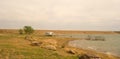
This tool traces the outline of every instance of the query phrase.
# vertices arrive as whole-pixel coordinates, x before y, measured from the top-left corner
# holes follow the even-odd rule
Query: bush
[[[34,29],[30,26],[24,26],[24,30],[25,34],[32,34],[34,31]]]
[[[21,29],[19,29],[19,34],[23,34],[23,30]]]

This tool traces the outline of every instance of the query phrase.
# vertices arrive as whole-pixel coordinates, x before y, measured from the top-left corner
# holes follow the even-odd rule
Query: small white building
[[[48,36],[53,36],[54,34],[54,32],[46,32],[45,35]]]

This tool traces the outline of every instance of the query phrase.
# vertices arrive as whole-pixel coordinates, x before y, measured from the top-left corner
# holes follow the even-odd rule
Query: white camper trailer
[[[54,36],[54,32],[46,32],[45,35],[48,36]]]

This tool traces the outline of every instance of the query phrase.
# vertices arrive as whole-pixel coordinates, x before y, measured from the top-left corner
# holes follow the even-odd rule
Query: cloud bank
[[[71,30],[120,30],[120,23],[119,25],[120,19],[120,1],[118,0],[83,0],[0,0],[0,28],[19,28],[24,26],[25,25],[29,25],[35,27],[37,29],[53,29],[62,30],[66,29]]]

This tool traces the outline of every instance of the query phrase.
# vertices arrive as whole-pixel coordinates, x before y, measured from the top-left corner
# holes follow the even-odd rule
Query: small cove
[[[80,40],[74,40],[69,42],[68,44],[71,46],[79,48],[81,48],[86,49],[91,50],[89,49],[101,52],[108,54],[113,54],[111,55],[119,56],[120,58],[120,35],[119,34],[63,34],[65,35],[60,35],[60,37],[64,37],[68,38],[66,37],[78,38],[79,39],[80,37]],[[89,35],[94,37],[95,36],[101,36],[105,38],[105,41],[99,41],[85,40],[81,40],[82,39],[88,38],[86,37]]]

